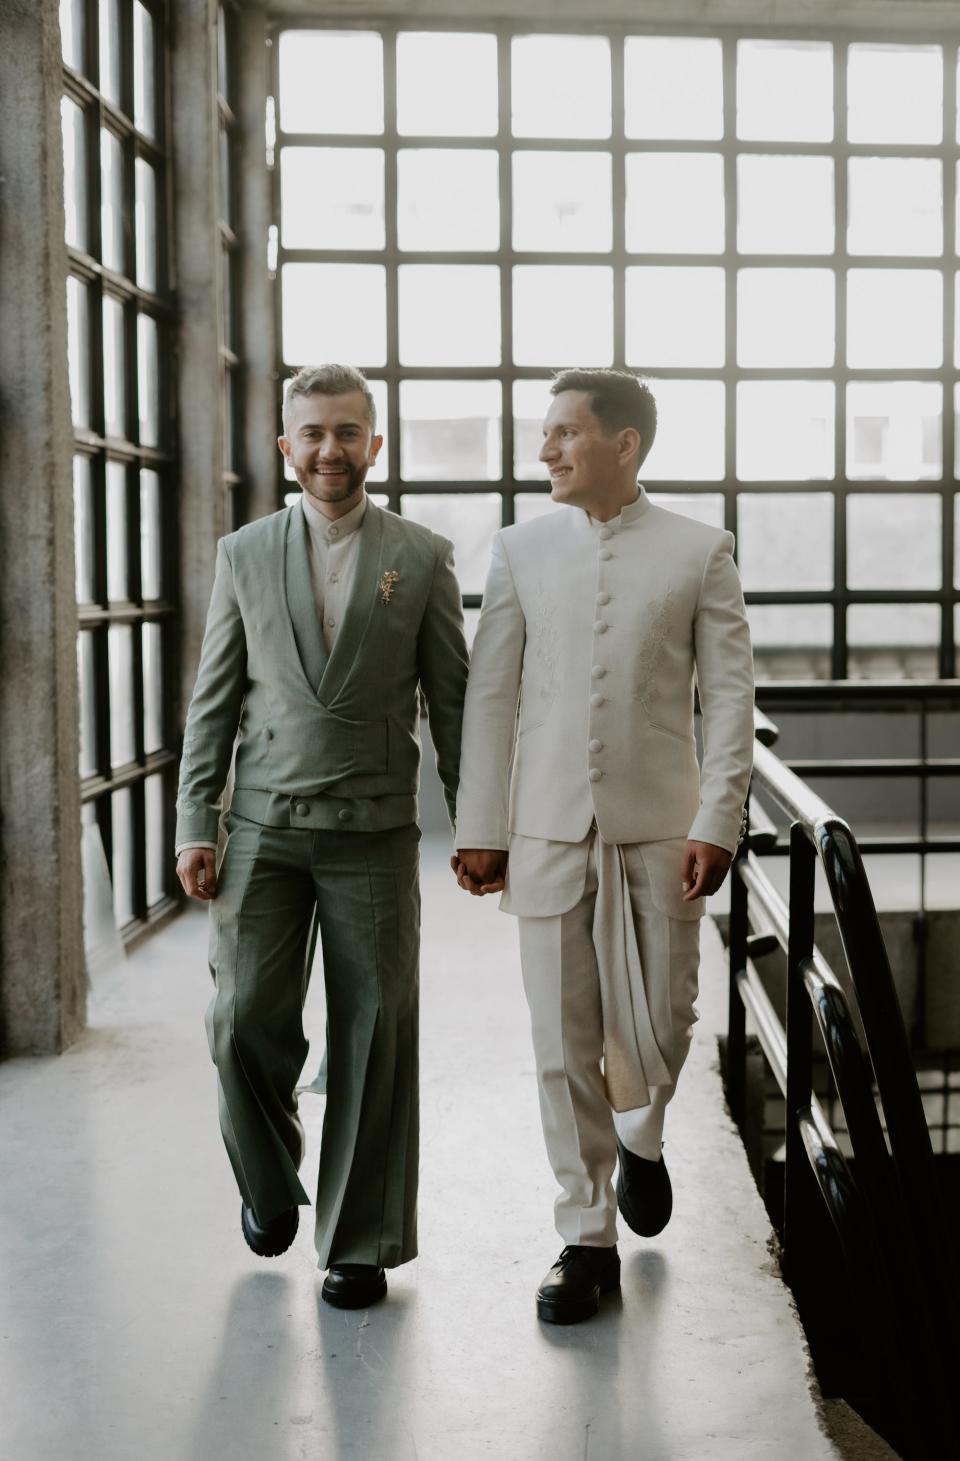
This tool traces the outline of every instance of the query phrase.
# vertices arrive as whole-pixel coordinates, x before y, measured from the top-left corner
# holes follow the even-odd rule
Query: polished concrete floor
[[[834,1436],[846,1430],[843,1446],[827,1436],[811,1386],[802,1336],[770,1251],[770,1231],[722,1101],[715,1054],[725,997],[720,941],[706,924],[701,1025],[667,1131],[676,1198],[675,1218],[659,1240],[622,1237],[623,1292],[588,1324],[563,1329],[538,1324],[532,1296],[561,1245],[552,1228],[553,1182],[543,1153],[512,919],[458,891],[444,863],[444,846],[424,842],[422,1257],[392,1274],[389,1300],[367,1312],[338,1312],[322,1304],[308,1223],[281,1261],[258,1261],[240,1240],[238,1199],[218,1134],[214,1082],[201,1022],[209,991],[202,910],[178,918],[104,981],[92,1008],[93,1029],[58,1060],[14,1061],[0,1067],[0,1254],[0,1455],[7,1461],[521,1461],[800,1461],[889,1454],[853,1421],[826,1407]],[[310,1143],[308,1191],[315,1173],[323,1098],[303,1102]],[[316,1061],[324,1016],[318,987],[307,1008]]]

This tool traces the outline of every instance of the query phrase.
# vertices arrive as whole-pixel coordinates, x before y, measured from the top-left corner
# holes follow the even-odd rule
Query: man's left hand
[[[691,901],[699,897],[710,896],[719,890],[732,863],[732,855],[726,850],[711,843],[689,840],[681,862],[681,883],[684,889],[682,901]]]

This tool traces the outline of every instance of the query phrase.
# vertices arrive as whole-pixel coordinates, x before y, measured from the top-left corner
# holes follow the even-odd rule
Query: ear
[[[288,439],[282,434],[277,440],[278,447],[285,458],[289,459],[292,448]]]
[[[368,465],[373,466],[376,461],[383,444],[384,439],[382,435],[374,435],[371,439],[368,461]]]
[[[618,454],[621,461],[625,464],[632,458],[639,455],[641,447],[641,435],[633,426],[624,429],[619,433],[618,444]]]

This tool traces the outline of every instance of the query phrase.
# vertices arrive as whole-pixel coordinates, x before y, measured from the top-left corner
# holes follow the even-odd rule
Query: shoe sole
[[[620,1289],[620,1278],[619,1273],[615,1278],[606,1280],[600,1284],[597,1296],[592,1298],[577,1302],[566,1300],[537,1299],[537,1315],[541,1321],[553,1324],[572,1324],[582,1322],[598,1313],[601,1295]]]
[[[352,1295],[348,1293],[334,1290],[328,1290],[326,1282],[321,1289],[321,1296],[325,1302],[334,1307],[342,1309],[360,1309],[365,1308],[383,1299],[387,1293],[387,1283],[385,1275],[383,1280],[376,1286],[360,1294]]]
[[[242,1234],[249,1249],[259,1257],[272,1258],[282,1256],[292,1245],[299,1227],[299,1209],[297,1209],[297,1216],[289,1240],[281,1247],[273,1246],[266,1248],[255,1243],[248,1231],[243,1210],[241,1216],[241,1226]]]

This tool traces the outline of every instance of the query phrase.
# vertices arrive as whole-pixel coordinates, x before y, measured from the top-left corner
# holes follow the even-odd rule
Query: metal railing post
[[[731,869],[729,929],[728,936],[729,970],[728,1005],[728,1026],[726,1060],[727,1097],[732,1117],[739,1129],[743,1131],[746,1109],[746,1012],[738,987],[738,976],[746,967],[747,959],[748,915],[748,892],[740,873],[741,860],[747,855],[748,845],[745,838],[738,849]]]
[[[810,1108],[812,1099],[812,1045],[813,1015],[804,980],[805,968],[812,957],[814,945],[814,892],[817,854],[802,826],[795,822],[790,831],[789,916],[786,1006],[787,1071],[786,1089],[783,1251],[785,1269],[792,1280],[805,1265],[805,1235],[810,1235],[812,1180],[800,1124],[801,1115]]]

